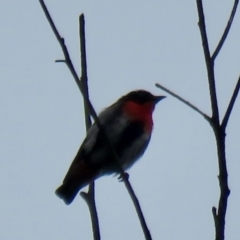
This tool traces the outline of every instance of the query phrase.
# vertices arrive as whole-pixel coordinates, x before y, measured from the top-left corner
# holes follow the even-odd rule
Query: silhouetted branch
[[[81,80],[84,92],[86,97],[89,98],[88,84],[87,69],[86,45],[85,36],[85,21],[84,16],[82,13],[79,18],[79,32],[80,40],[81,72]],[[95,200],[95,183],[93,182],[89,184],[89,188],[87,193],[85,192],[81,192],[80,194],[86,202],[89,208],[89,210],[91,218],[93,234],[94,240],[99,240],[101,239],[100,234],[99,222],[96,205]],[[86,101],[84,100],[85,121],[86,127],[86,132],[91,126],[91,119],[89,110]]]
[[[101,239],[100,234],[99,224],[97,212],[95,201],[95,184],[94,182],[89,185],[89,189],[87,193],[82,191],[80,194],[82,197],[86,202],[88,206],[90,213],[92,224],[93,234],[94,240],[99,240]]]
[[[210,93],[211,102],[212,110],[212,123],[211,125],[213,129],[215,136],[217,147],[219,173],[218,180],[219,178],[220,194],[218,206],[217,210],[214,206],[212,209],[215,225],[215,240],[224,240],[225,236],[225,221],[228,201],[228,197],[230,192],[228,185],[228,174],[226,161],[225,144],[225,138],[226,136],[225,131],[225,127],[223,128],[220,124],[219,117],[219,113],[216,92],[214,72],[214,58],[211,58],[210,55],[208,41],[206,31],[204,15],[202,3],[202,0],[197,0],[197,6],[199,18],[199,25],[201,36],[206,65],[208,74],[208,78]],[[229,107],[229,116],[228,113],[225,121],[224,119],[224,123],[227,124],[227,121],[232,110]],[[219,50],[220,52],[221,45],[219,45]]]
[[[61,47],[64,54],[65,60],[57,60],[57,62],[65,62],[69,68],[69,69],[73,76],[75,80],[80,89],[82,88],[79,86],[79,79],[75,70],[74,69],[73,65],[69,56],[69,54],[67,48],[65,44],[64,38],[62,38],[58,32],[58,31],[51,17],[43,0],[39,0],[40,3],[43,10],[50,25]]]
[[[65,59],[64,61],[67,65],[73,76],[75,81],[77,84],[81,92],[90,112],[103,137],[106,143],[109,147],[109,151],[110,151],[117,166],[122,179],[123,180],[132,200],[138,215],[145,237],[146,240],[152,240],[152,238],[141,209],[138,201],[136,196],[135,195],[130,183],[126,177],[124,172],[119,161],[119,159],[108,137],[105,132],[91,103],[89,99],[90,98],[87,98],[83,89],[82,83],[79,79],[70,58],[68,52],[66,45],[65,47],[64,39],[60,37],[60,36],[47,9],[43,0],[39,0],[40,3],[48,21],[49,21],[50,25],[51,26],[56,37],[61,47],[64,54]]]
[[[226,160],[225,145],[225,139],[226,135],[224,130],[223,130],[221,126],[217,125],[213,125],[213,128],[215,135],[217,147],[218,160],[219,170],[219,175],[218,177],[220,189],[220,195],[219,199],[218,206],[215,217],[215,239],[218,240],[224,240],[225,236],[225,222],[227,207],[228,201],[228,197],[230,193],[230,191],[228,185],[228,176]]]
[[[87,69],[86,50],[85,31],[85,21],[84,16],[82,13],[79,18],[79,27],[80,43],[81,61],[81,80],[83,88],[85,92],[87,98],[89,98],[88,84]],[[86,101],[84,100],[85,118],[87,129],[89,129],[91,125],[91,121],[90,114]]]
[[[240,78],[239,76],[238,81],[235,88],[232,96],[230,101],[226,112],[221,125],[224,130],[226,127],[231,113],[236,99],[239,92],[240,84]]]
[[[163,90],[179,100],[191,108],[195,111],[199,113],[201,115],[211,124],[211,119],[208,115],[204,113],[192,104],[184,99],[178,95],[174,93],[168,89],[161,85],[157,83],[156,82],[155,86]]]
[[[198,13],[199,17],[199,26],[201,35],[202,43],[204,54],[207,70],[209,86],[210,95],[211,99],[212,115],[212,119],[213,117],[214,121],[219,122],[219,116],[218,105],[217,100],[215,83],[214,68],[214,63],[211,58],[210,54],[209,47],[206,30],[204,13],[203,11],[202,0],[196,0],[197,4]]]
[[[216,228],[217,222],[217,215],[216,211],[217,211],[216,207],[212,207],[212,212],[215,226]]]
[[[226,39],[230,29],[233,22],[234,17],[236,12],[239,0],[235,0],[230,16],[228,22],[221,38],[213,54],[212,53],[212,58],[213,62],[215,60],[223,45]]]
[[[227,208],[228,198],[230,191],[228,185],[228,176],[226,160],[225,145],[225,130],[231,113],[240,88],[240,76],[239,78],[224,117],[221,126],[219,119],[219,112],[217,99],[216,92],[214,72],[214,60],[219,52],[226,38],[230,28],[237,8],[238,0],[235,3],[227,26],[215,52],[213,57],[211,58],[210,54],[208,41],[207,36],[203,8],[202,4],[202,0],[196,0],[199,18],[199,26],[201,35],[202,43],[207,70],[210,95],[212,112],[212,117],[208,116],[190,103],[171,91],[160,85],[156,83],[156,86],[167,92],[171,95],[184,103],[203,116],[210,124],[214,132],[217,146],[218,161],[219,171],[219,177],[218,175],[220,190],[220,195],[218,204],[218,208],[214,207],[212,208],[212,212],[214,220],[215,226],[215,240],[224,240],[225,224],[225,220]]]

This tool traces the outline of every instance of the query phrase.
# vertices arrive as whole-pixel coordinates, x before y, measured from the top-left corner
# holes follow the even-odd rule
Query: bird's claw
[[[124,172],[124,178],[128,180],[129,178],[129,174],[126,172]],[[124,180],[123,181],[123,176],[121,175],[120,174],[118,178],[119,182],[123,182]]]

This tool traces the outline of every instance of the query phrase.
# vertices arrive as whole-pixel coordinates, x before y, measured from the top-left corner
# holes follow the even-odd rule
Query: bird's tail
[[[80,162],[73,162],[64,180],[62,185],[55,191],[56,195],[60,198],[68,205],[72,202],[79,191],[82,188],[89,184],[97,178],[97,172],[95,168],[88,164],[82,161],[78,161]]]
[[[71,203],[74,199],[81,187],[80,186],[78,187],[68,184],[64,183],[66,184],[63,183],[55,192],[58,197],[62,199],[63,199],[63,200],[67,205],[71,204]]]

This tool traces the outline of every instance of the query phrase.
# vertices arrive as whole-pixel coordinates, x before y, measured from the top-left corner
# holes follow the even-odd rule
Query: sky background
[[[14,1],[1,0],[0,9],[0,34],[1,38],[0,51],[0,112],[0,192],[0,239],[13,240],[92,239],[91,223],[87,206],[84,200],[78,196],[70,206],[66,206],[53,192],[60,185],[85,135],[85,127],[82,97],[66,65],[62,63],[54,63],[58,59],[63,59],[63,54],[53,33],[37,0]],[[87,53],[90,99],[97,112],[106,107],[128,92],[137,89],[146,89],[157,95],[168,95],[155,87],[155,83],[161,84],[182,96],[207,114],[211,113],[206,71],[198,24],[197,10],[195,1],[186,0],[182,1],[115,1],[71,1],[48,0],[46,3],[60,33],[64,38],[75,67],[80,74],[78,17],[81,13],[85,13],[86,27]],[[155,127],[150,144],[145,154],[129,171],[131,183],[139,200],[153,239],[214,239],[214,225],[211,208],[218,205],[219,194],[217,157],[214,135],[209,125],[199,114],[172,97],[169,96],[157,105],[154,114]],[[123,183],[119,183],[115,177],[107,176],[96,181],[96,199],[102,240],[121,240],[144,239],[137,215]],[[226,219],[226,239],[237,240],[240,235],[240,136],[239,130],[240,114],[240,101],[238,97],[227,127],[226,150],[229,178],[229,186],[231,191]],[[239,9],[228,38],[215,63],[217,93],[221,118],[224,114],[240,72],[240,14]],[[204,8],[211,53],[215,49],[229,16],[234,1],[204,0]]]

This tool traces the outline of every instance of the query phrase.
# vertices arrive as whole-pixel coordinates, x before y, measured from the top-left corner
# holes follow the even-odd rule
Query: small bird
[[[124,171],[129,168],[135,163],[137,159],[141,157],[145,151],[150,141],[153,125],[152,114],[156,104],[166,96],[153,96],[150,92],[143,90],[136,90],[138,91],[133,91],[123,96],[114,103],[99,114],[99,120],[115,151],[119,159],[119,161]],[[61,186],[56,191],[56,195],[60,197],[67,204],[71,203],[80,189],[89,184],[96,179],[104,175],[115,174],[119,174],[119,169],[106,141],[102,133],[95,122],[89,129],[86,137],[82,144],[65,177]]]

